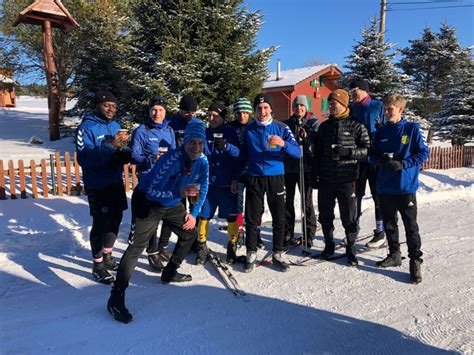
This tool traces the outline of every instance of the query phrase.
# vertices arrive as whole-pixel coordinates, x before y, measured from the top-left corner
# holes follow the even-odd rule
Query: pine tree
[[[263,50],[256,50],[255,38],[262,23],[262,16],[257,12],[251,12],[242,6],[242,0],[223,1],[209,0],[170,0],[164,1],[144,0],[136,3],[133,9],[135,21],[131,31],[134,45],[134,53],[131,57],[130,68],[136,74],[127,82],[132,96],[128,102],[134,102],[138,113],[140,101],[157,94],[169,95],[170,102],[176,103],[183,94],[191,93],[197,97],[200,108],[206,108],[212,101],[219,100],[230,105],[237,97],[253,95],[260,89],[267,75],[267,65],[274,48]]]
[[[404,85],[404,77],[398,73],[392,61],[396,55],[395,45],[385,41],[381,45],[381,34],[378,30],[378,23],[376,19],[372,19],[369,26],[361,31],[362,38],[353,48],[352,54],[347,57],[347,63],[345,66],[349,71],[345,73],[343,81],[344,86],[348,86],[351,81],[355,79],[366,79],[369,83],[370,89],[372,97],[381,98],[391,92],[399,91]]]
[[[474,63],[471,58],[462,68],[459,68],[453,76],[454,84],[446,90],[442,100],[442,109],[431,117],[437,134],[442,140],[451,140],[452,145],[464,145],[465,143],[472,142],[474,138]]]

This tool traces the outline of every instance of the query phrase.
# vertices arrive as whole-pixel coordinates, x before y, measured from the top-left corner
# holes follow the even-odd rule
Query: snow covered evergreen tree
[[[465,65],[456,71],[453,76],[454,84],[444,92],[442,103],[442,109],[438,112],[432,115],[433,124],[437,134],[442,140],[451,140],[452,145],[464,145],[465,143],[472,142],[474,138],[474,63],[471,57]]]
[[[369,26],[361,31],[362,38],[353,48],[352,54],[347,57],[347,63],[345,67],[350,70],[344,74],[343,85],[348,86],[351,81],[357,78],[366,79],[369,83],[372,97],[381,98],[389,93],[399,91],[404,86],[405,78],[398,73],[392,61],[396,55],[395,45],[385,41],[381,44],[381,35],[378,29],[378,23],[377,19],[372,19]]]
[[[135,54],[130,58],[130,70],[134,72],[134,76],[127,78],[131,96],[128,101],[133,102],[137,109],[148,97],[160,94],[168,95],[172,103],[178,101],[183,94],[191,93],[197,97],[200,108],[206,108],[212,101],[219,100],[229,105],[237,98],[243,96],[251,96],[259,90],[267,75],[267,65],[274,48],[256,50],[256,36],[262,24],[262,15],[258,12],[251,12],[242,5],[242,0],[217,1],[213,0],[169,0],[163,1],[143,0],[136,3],[133,9],[135,22],[131,32]]]

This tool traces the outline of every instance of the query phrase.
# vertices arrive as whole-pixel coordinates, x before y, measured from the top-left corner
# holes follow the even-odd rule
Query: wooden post
[[[0,160],[0,200],[5,200],[6,198],[6,189],[5,182],[4,169],[3,160]]]
[[[78,196],[81,194],[82,190],[82,188],[80,180],[80,172],[79,165],[77,159],[77,152],[74,152],[73,156],[74,160],[75,179],[75,188],[77,196]]]
[[[15,178],[15,172],[13,162],[13,160],[9,160],[8,165],[8,169],[10,184],[10,197],[11,199],[15,199],[18,197],[16,197]]]
[[[20,159],[18,163],[19,170],[20,188],[20,193],[21,199],[25,199],[27,198],[26,193],[25,173],[24,170],[24,164],[23,160]]]
[[[47,198],[48,196],[48,189],[49,191],[47,180],[47,174],[46,161],[45,159],[41,159],[41,174],[42,182],[43,194],[42,192],[43,197]]]
[[[57,177],[56,176],[57,186],[57,194],[60,196],[64,195],[63,194],[62,177],[61,160],[60,153],[56,151],[55,156],[56,171]]]
[[[66,191],[67,195],[72,196],[72,186],[71,171],[71,167],[70,156],[69,152],[65,152],[64,157],[65,161],[66,179]]]
[[[54,60],[54,54],[52,38],[51,22],[47,20],[43,22],[42,29],[43,40],[44,60],[45,71],[49,92],[48,102],[49,112],[49,125],[50,141],[60,140],[59,123],[59,94],[57,74],[56,66]]]
[[[36,165],[34,160],[30,160],[30,173],[32,184],[32,194],[33,198],[38,198],[37,178],[36,173]]]

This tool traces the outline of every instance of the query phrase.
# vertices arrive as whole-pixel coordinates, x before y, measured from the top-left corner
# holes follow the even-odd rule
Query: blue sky
[[[258,36],[258,48],[264,48],[274,45],[281,46],[274,55],[269,66],[271,71],[275,71],[275,60],[280,59],[282,63],[282,70],[304,66],[311,60],[317,59],[325,63],[336,63],[344,70],[345,57],[351,53],[352,48],[361,37],[360,30],[369,24],[370,19],[375,16],[379,17],[380,9],[380,0],[244,0],[250,10],[260,10],[264,17],[265,22]],[[473,31],[474,0],[463,0],[440,1],[436,3],[432,0],[387,0],[387,4],[391,4],[392,9],[423,7],[472,6],[466,7],[387,12],[386,19],[386,39],[401,48],[408,46],[410,39],[420,38],[424,27],[428,26],[437,32],[441,23],[445,22],[456,27],[458,37],[463,47],[474,45]],[[394,3],[430,1],[430,3],[419,5],[398,5]]]

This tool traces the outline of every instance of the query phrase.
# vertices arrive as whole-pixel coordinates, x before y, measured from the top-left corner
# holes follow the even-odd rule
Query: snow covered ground
[[[148,271],[146,259],[143,255],[134,273],[127,294],[127,304],[135,319],[128,326],[114,321],[104,308],[111,288],[92,281],[88,237],[90,222],[86,198],[81,197],[15,200],[0,201],[0,354],[13,354],[186,353],[224,354],[393,354],[472,353],[474,346],[473,256],[474,168],[423,171],[418,197],[420,226],[424,251],[423,282],[416,286],[408,283],[408,260],[401,268],[377,269],[373,264],[385,256],[385,250],[370,251],[360,255],[360,267],[346,268],[344,260],[307,267],[293,267],[285,274],[276,271],[270,266],[259,267],[251,274],[242,273],[242,265],[232,266],[235,276],[250,296],[249,302],[238,299],[226,289],[211,266],[194,266],[195,255],[189,255],[181,270],[193,274],[193,281],[184,285],[163,285],[155,274]],[[27,111],[0,111],[1,159],[46,154],[42,147],[30,147],[22,142],[29,139],[31,131],[18,132],[5,119],[5,113],[19,112],[37,125],[36,130],[40,133],[44,113],[31,107]],[[210,246],[223,257],[225,252],[226,235],[213,224],[210,234]],[[126,210],[114,254],[119,257],[125,251],[130,218]],[[373,227],[373,204],[368,197],[364,202],[361,234],[369,233]],[[271,248],[271,228],[265,223],[263,236],[267,249]],[[314,250],[322,250],[322,236],[318,234]],[[342,227],[337,219],[336,237],[343,238]],[[296,260],[301,252],[294,249],[287,258]],[[259,258],[263,258],[268,251],[259,251]],[[266,212],[264,222],[271,218]],[[401,249],[406,256],[406,245]]]

